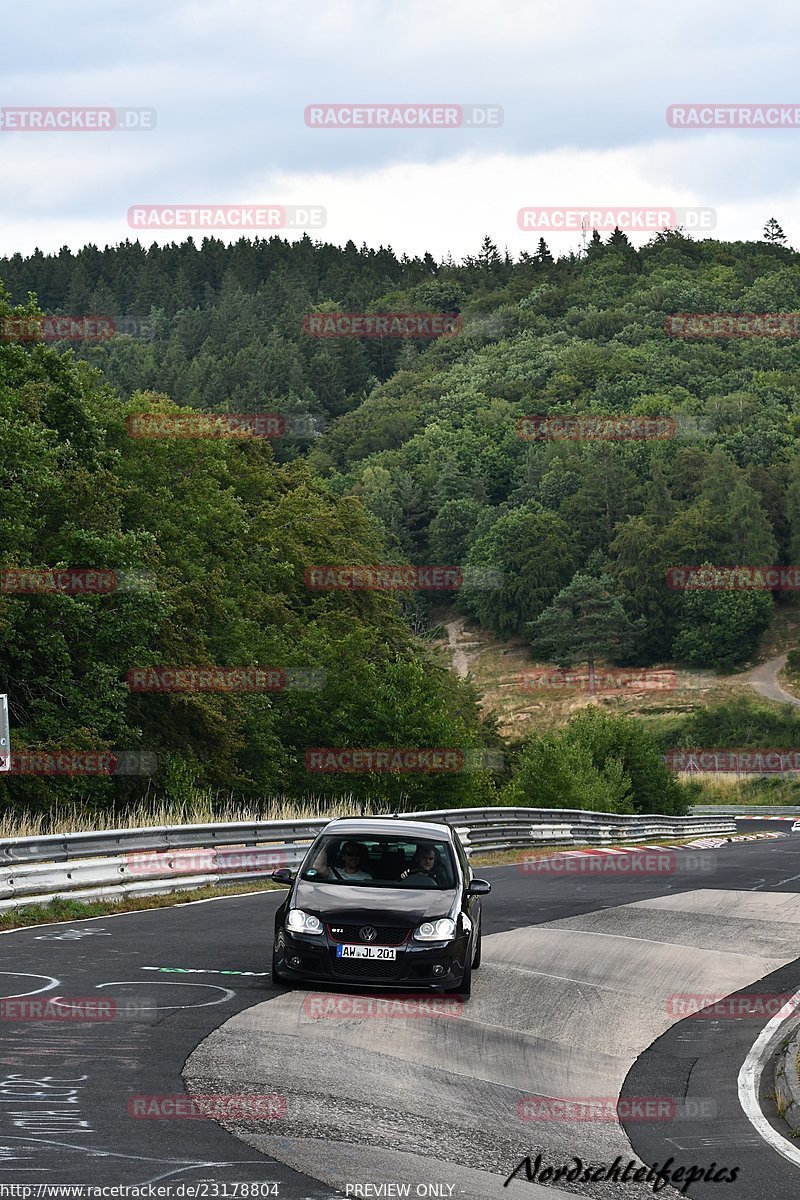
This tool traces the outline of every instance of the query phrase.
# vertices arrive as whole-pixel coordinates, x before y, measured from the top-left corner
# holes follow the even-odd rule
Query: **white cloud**
[[[55,0],[38,0],[35,22],[21,5],[4,14],[2,105],[108,104],[149,106],[158,109],[158,127],[152,134],[0,134],[0,253],[120,240],[131,235],[124,214],[135,203],[311,202],[328,208],[330,240],[391,244],[398,250],[461,254],[474,250],[484,231],[517,250],[532,240],[516,228],[516,210],[527,203],[674,203],[715,207],[721,215],[716,237],[757,236],[766,217],[774,213],[799,245],[800,229],[791,226],[798,184],[796,147],[800,131],[695,133],[666,129],[666,105],[682,101],[799,101],[794,60],[800,8],[789,0],[777,0],[757,17],[746,0],[674,0],[667,11],[659,0],[620,0],[610,9],[590,0],[407,0],[401,5],[385,0],[302,0],[289,6],[284,0],[146,0],[120,9],[101,0],[83,0],[80,21]],[[330,131],[305,128],[302,110],[312,102],[378,102],[399,100],[500,104],[506,113],[503,127],[492,131]]]
[[[718,223],[712,237],[758,239],[766,217],[776,215],[794,244],[800,245],[800,220],[791,217],[798,210],[799,185],[779,196],[767,189],[744,202],[713,204],[714,197],[687,187],[665,186],[660,179],[681,174],[666,145],[611,151],[561,151],[537,155],[471,155],[436,163],[401,163],[372,170],[254,174],[246,184],[228,192],[218,188],[213,200],[219,203],[320,204],[327,212],[327,227],[313,236],[342,245],[350,238],[358,245],[391,245],[396,252],[458,256],[476,252],[484,232],[513,253],[535,249],[539,234],[518,229],[517,210],[529,206],[676,206],[717,208]],[[9,216],[4,220],[0,252],[31,251],[36,245],[45,250],[91,241],[110,244],[138,236],[126,223],[127,205],[96,219],[78,211],[61,221]],[[545,236],[555,254],[579,248],[581,235],[556,233]],[[173,231],[152,229],[138,235],[144,244],[176,240]],[[135,202],[168,203],[177,197],[159,197],[136,195]],[[238,230],[213,232],[226,241],[240,237]],[[198,199],[178,193],[177,200],[187,202]],[[191,232],[186,228],[177,235],[180,240]]]

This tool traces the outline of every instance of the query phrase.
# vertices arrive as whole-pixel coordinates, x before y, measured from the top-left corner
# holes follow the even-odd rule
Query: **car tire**
[[[293,981],[286,976],[278,969],[276,956],[273,950],[271,976],[273,984],[277,985],[286,989],[291,989],[293,986]]]
[[[472,964],[468,964],[465,968],[459,984],[446,990],[448,994],[456,994],[461,996],[466,1000],[471,994],[471,984]]]
[[[477,969],[481,966],[482,948],[482,932],[479,926],[476,942],[476,948],[472,963],[472,970]]]

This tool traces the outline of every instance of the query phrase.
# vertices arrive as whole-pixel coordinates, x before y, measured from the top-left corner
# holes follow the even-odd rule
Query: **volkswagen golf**
[[[330,821],[312,845],[296,873],[284,867],[272,873],[273,881],[289,885],[289,893],[276,913],[272,970],[273,980],[288,985],[300,981],[350,983],[358,986],[403,987],[470,994],[472,970],[481,964],[481,897],[491,892],[490,883],[474,877],[464,848],[456,832],[447,825],[388,818],[347,819]]]

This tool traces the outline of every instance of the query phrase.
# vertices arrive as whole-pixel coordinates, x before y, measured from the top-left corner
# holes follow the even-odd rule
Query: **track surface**
[[[544,1189],[519,1179],[503,1190],[502,1181],[528,1153],[555,1167],[578,1155],[587,1163],[610,1165],[616,1157],[740,1167],[739,1183],[689,1187],[690,1196],[753,1197],[768,1189],[780,1200],[797,1194],[798,1172],[759,1139],[742,1114],[734,1091],[737,1072],[766,1020],[680,1018],[667,1012],[667,997],[676,993],[791,992],[800,987],[800,837],[787,837],[687,855],[684,870],[665,875],[548,877],[509,867],[483,868],[495,889],[484,905],[484,964],[474,978],[472,999],[459,1019],[312,1021],[302,1011],[303,994],[273,989],[268,973],[272,915],[283,893],[269,893],[24,930],[0,935],[0,993],[7,997],[46,989],[41,996],[134,998],[156,1009],[126,1022],[5,1022],[0,1029],[0,1183],[133,1184],[208,1180],[222,1196],[222,1184],[277,1181],[288,1200],[345,1195],[396,1195],[352,1188],[391,1179],[434,1184],[444,1196],[544,1195]],[[522,1121],[517,1114],[519,1098],[618,1096],[700,1099],[717,1106],[714,1118],[630,1123],[625,1133],[616,1122]],[[223,1126],[208,1120],[131,1119],[127,1103],[132,1096],[180,1095],[190,1092],[279,1092],[288,1098],[285,1120]],[[592,1196],[653,1195],[645,1184],[560,1185]],[[147,967],[190,969],[193,973],[154,972]]]
[[[762,695],[771,700],[796,706],[800,705],[800,699],[785,690],[778,682],[778,675],[785,665],[788,657],[785,653],[762,664],[748,672],[744,677],[749,684]]]

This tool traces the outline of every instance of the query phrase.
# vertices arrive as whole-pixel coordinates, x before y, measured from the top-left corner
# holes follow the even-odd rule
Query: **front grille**
[[[398,946],[405,943],[411,931],[409,927],[403,927],[372,925],[376,932],[376,937],[368,942],[360,936],[360,930],[371,923],[365,921],[357,925],[327,925],[328,933],[332,940],[339,943],[356,944],[370,944],[384,946]]]
[[[390,980],[396,978],[401,964],[397,961],[358,959],[343,959],[333,958],[333,971],[335,975],[348,978],[357,978],[371,980]]]

